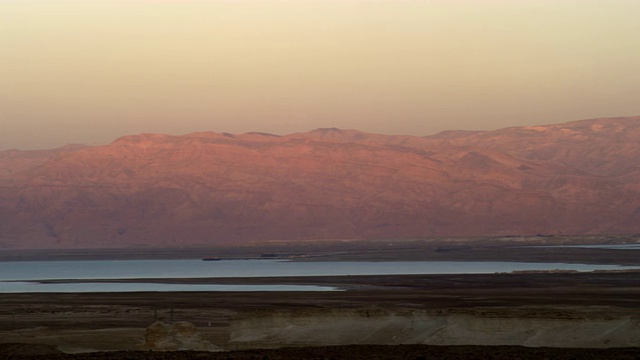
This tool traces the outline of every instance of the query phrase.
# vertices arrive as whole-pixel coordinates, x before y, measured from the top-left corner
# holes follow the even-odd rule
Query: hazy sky
[[[380,133],[425,135],[448,129],[495,129],[509,126],[544,124],[599,117],[640,115],[640,1],[636,0],[449,0],[413,1],[304,0],[290,1],[262,0],[214,1],[190,0],[0,0],[0,149],[56,147],[68,143],[105,144],[122,135],[145,132],[180,134],[196,131],[234,132],[261,131],[281,134],[323,127],[351,128]]]

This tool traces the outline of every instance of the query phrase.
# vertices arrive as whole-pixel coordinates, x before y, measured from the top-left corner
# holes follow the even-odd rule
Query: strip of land
[[[309,358],[340,358],[361,359],[376,353],[379,359],[414,359],[523,358],[636,359],[640,343],[640,271],[600,271],[583,273],[566,271],[543,271],[489,274],[355,276],[232,278],[46,280],[42,282],[148,282],[190,284],[269,284],[333,286],[344,291],[322,292],[177,292],[0,294],[0,343],[28,343],[54,347],[67,353],[84,353],[76,355],[50,355],[49,359],[136,358],[178,359],[205,358],[255,358],[286,359],[301,358],[302,351]],[[637,263],[637,251],[564,248],[537,248],[532,252],[511,244],[506,248],[491,243],[469,248],[467,243],[446,246],[394,248],[390,253],[373,249],[360,252],[335,248],[333,252],[322,254],[321,258],[334,260],[359,259],[373,260],[403,259],[475,260],[540,261],[537,257],[556,262]],[[220,353],[184,352],[151,355],[135,351],[148,350],[147,327],[156,322],[167,324],[191,323],[197,329],[199,341],[227,351],[244,351],[239,353]],[[260,249],[253,255],[286,256],[315,253],[307,249],[284,252],[279,248]],[[92,356],[88,351],[127,351]],[[230,257],[249,255],[240,251],[225,253]],[[524,345],[528,347],[499,347],[495,345]],[[314,261],[315,257],[303,257],[300,261]],[[458,347],[465,344],[486,346]],[[295,347],[282,350],[274,348]]]

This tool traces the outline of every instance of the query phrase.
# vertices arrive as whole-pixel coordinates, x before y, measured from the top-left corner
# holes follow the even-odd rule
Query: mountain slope
[[[198,133],[181,136],[146,134],[123,137],[108,145],[53,152],[48,157],[20,167],[0,177],[0,246],[8,248],[161,246],[239,243],[273,239],[311,239],[557,233],[580,234],[605,233],[635,233],[640,231],[639,117],[582,121],[550,126],[512,128],[487,132],[452,132],[426,137],[371,134],[353,130],[327,129],[281,136],[260,133],[234,134]],[[0,165],[5,166],[8,156],[0,151]]]

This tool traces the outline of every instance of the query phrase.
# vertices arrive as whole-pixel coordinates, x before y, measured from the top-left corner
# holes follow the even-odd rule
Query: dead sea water
[[[632,269],[637,267],[610,265],[599,265],[551,263],[496,262],[447,261],[385,262],[304,262],[273,260],[230,260],[212,261],[190,260],[120,260],[116,261],[100,260],[82,261],[40,261],[0,262],[0,293],[19,292],[126,292],[149,291],[329,291],[337,289],[331,287],[296,285],[251,285],[243,284],[227,285],[179,284],[146,282],[145,279],[267,277],[375,275],[449,274],[490,273],[535,270],[570,270],[583,271]],[[114,280],[114,282],[50,283],[39,283],[38,280],[93,280],[91,279]],[[116,283],[122,279],[142,279],[134,283]]]

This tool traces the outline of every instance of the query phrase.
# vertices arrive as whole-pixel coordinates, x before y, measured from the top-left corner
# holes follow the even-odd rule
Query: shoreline
[[[0,262],[76,260],[80,261],[103,260],[145,260],[178,259],[203,260],[208,258],[218,260],[248,260],[329,261],[365,261],[370,262],[393,261],[510,261],[514,262],[567,263],[626,265],[640,266],[640,249],[611,249],[574,247],[578,245],[640,245],[640,235],[560,236],[540,236],[484,237],[472,238],[396,239],[310,241],[269,241],[243,246],[218,246],[173,248],[60,249],[17,250],[5,249],[0,250]]]
[[[337,358],[357,358],[349,347],[337,352],[324,346],[358,344],[361,350],[375,348],[372,344],[400,345],[403,341],[412,349],[421,349],[427,345],[487,345],[476,347],[480,353],[494,354],[497,345],[512,345],[601,348],[609,347],[613,349],[581,349],[581,354],[618,354],[627,354],[625,347],[634,355],[640,350],[640,272],[565,273],[540,272],[508,274],[350,276],[327,277],[245,278],[246,282],[331,285],[348,289],[338,292],[159,292],[105,293],[40,293],[0,294],[0,343],[29,343],[50,345],[66,352],[107,351],[111,353],[82,354],[84,360],[114,355],[114,359],[134,358],[144,342],[146,328],[158,320],[170,325],[187,322],[195,327],[200,340],[227,350],[243,350],[245,354],[260,354],[275,359],[294,359],[297,350],[251,350],[268,348],[293,347],[324,353]],[[178,279],[183,283],[214,282],[237,282],[237,279]],[[403,346],[388,348],[389,359],[400,359],[392,354],[400,354]],[[197,353],[203,356],[217,359],[231,353]],[[514,353],[535,357],[528,349],[520,349]],[[61,355],[60,359],[74,359],[81,355]],[[556,349],[549,354],[566,353]],[[111,351],[127,351],[115,355]]]
[[[67,352],[100,351],[127,351],[123,353],[96,353],[96,357],[113,355],[114,359],[135,358],[144,342],[146,328],[158,320],[171,327],[188,321],[201,340],[227,350],[244,350],[235,359],[257,354],[274,359],[293,359],[302,349],[331,357],[357,359],[361,354],[378,349],[374,344],[386,344],[390,360],[403,351],[424,351],[426,345],[446,345],[447,351],[460,352],[462,348],[453,345],[475,345],[480,354],[489,355],[508,350],[498,345],[527,345],[539,350],[516,348],[513,353],[522,358],[539,358],[540,346],[558,346],[551,354],[568,354],[558,350],[566,347],[609,348],[600,350],[582,349],[578,358],[599,353],[605,358],[623,358],[637,355],[640,350],[640,270],[616,270],[582,272],[549,270],[476,274],[387,275],[200,278],[39,280],[43,283],[149,282],[181,284],[204,284],[311,285],[336,287],[347,291],[309,292],[121,292],[93,293],[0,293],[0,344],[22,342],[52,346]],[[494,244],[479,246],[458,245],[445,248],[431,245],[419,247],[395,247],[391,250],[335,251],[321,259],[373,261],[429,259],[479,261],[547,258],[552,263],[560,259],[582,262],[589,261],[619,264],[638,258],[638,251],[564,248],[539,248],[533,251],[519,247],[498,247]],[[184,355],[215,359],[232,353],[189,353],[163,353],[171,359]],[[82,358],[78,355],[59,355],[61,359]],[[236,251],[227,251],[228,257],[241,255]],[[336,352],[327,345],[339,345],[341,350]],[[263,350],[292,346],[296,349]],[[82,353],[83,359],[90,359],[94,355]],[[202,255],[189,249],[185,254]],[[441,359],[461,359],[465,357],[444,357]]]

